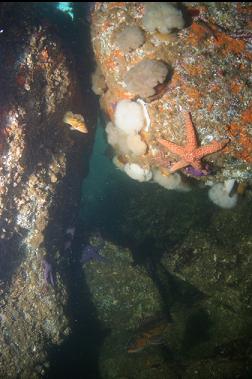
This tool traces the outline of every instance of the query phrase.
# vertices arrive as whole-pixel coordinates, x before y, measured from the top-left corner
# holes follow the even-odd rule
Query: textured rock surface
[[[0,287],[1,294],[0,305],[0,377],[29,378],[38,376],[45,371],[46,347],[52,344],[60,344],[70,329],[64,311],[67,301],[67,291],[59,273],[60,253],[64,242],[63,238],[66,228],[74,219],[80,195],[80,188],[85,166],[84,157],[88,157],[92,132],[95,122],[95,109],[92,105],[92,97],[85,89],[85,77],[77,80],[78,73],[74,53],[82,52],[82,46],[76,47],[78,42],[71,19],[46,4],[21,5],[17,6],[13,3],[1,3],[1,23],[3,30],[1,36],[0,115],[1,124],[0,167]],[[66,111],[83,114],[89,129],[89,136],[70,129],[62,120]],[[52,264],[55,286],[45,283],[43,263],[44,256]],[[78,63],[83,64],[83,73],[86,77],[84,59]]]
[[[112,204],[126,204],[113,213],[114,224],[108,225],[106,217],[103,221],[104,234],[113,240],[106,241],[101,252],[106,261],[102,262],[94,261],[83,266],[84,273],[99,320],[107,332],[100,354],[100,372],[102,378],[157,378],[180,378],[215,377],[219,379],[226,377],[249,377],[252,367],[251,344],[251,269],[252,245],[250,228],[251,220],[251,198],[244,199],[235,210],[219,210],[213,205],[209,204],[203,193],[190,194],[170,193],[160,187],[146,189],[139,183],[133,182],[135,186],[110,194]],[[144,349],[132,354],[127,353],[127,347],[130,341],[138,336],[141,323],[148,317],[156,318],[161,313],[170,314],[171,320],[170,326],[162,333],[163,344],[158,346],[148,346],[143,343]],[[122,241],[131,245],[130,249],[121,248]],[[98,245],[97,237],[92,237],[91,242]]]
[[[196,178],[204,182],[209,179],[216,183],[232,177],[240,181],[251,180],[252,149],[251,88],[251,42],[250,19],[251,5],[247,3],[201,3],[191,2],[181,6],[186,27],[176,33],[145,32],[145,43],[127,54],[115,44],[116,37],[122,28],[132,25],[143,28],[144,3],[106,2],[96,4],[92,20],[92,41],[96,58],[105,78],[107,86],[100,100],[102,107],[113,121],[115,106],[120,99],[136,99],[139,95],[128,90],[124,79],[130,70],[145,59],[160,60],[166,63],[171,71],[165,83],[156,87],[156,95],[144,98],[151,123],[151,128],[140,135],[148,145],[148,152],[141,157],[135,157],[135,163],[160,167],[165,170],[168,161],[173,162],[178,158],[167,150],[163,161],[154,161],[161,149],[156,140],[161,137],[181,145],[185,144],[185,133],[184,120],[180,110],[185,110],[191,112],[200,145],[207,145],[213,140],[221,141],[229,137],[229,144],[217,153],[209,155],[205,159],[212,167],[210,175]],[[131,158],[124,156],[120,159],[124,163]]]
[[[101,143],[99,158],[97,153],[95,163],[91,164],[92,179],[89,189],[85,193],[84,225],[83,232],[88,235],[99,232],[104,238],[104,246],[100,253],[105,258],[106,262],[93,261],[84,265],[81,282],[87,281],[92,301],[95,306],[100,323],[106,331],[104,341],[99,341],[100,345],[99,365],[101,378],[197,378],[250,377],[252,368],[251,327],[251,289],[252,247],[251,240],[252,202],[251,191],[240,197],[236,209],[221,209],[208,201],[206,187],[185,193],[169,191],[154,183],[140,183],[129,179],[120,171],[114,169],[108,157],[104,159],[104,145]],[[172,319],[170,326],[162,334],[163,344],[158,346],[147,346],[138,352],[129,354],[127,350],[129,342],[137,338],[141,324],[149,317],[158,318],[160,311]],[[99,188],[94,177],[94,169],[99,166],[103,179],[99,176]],[[94,237],[86,243],[100,244],[100,238]],[[96,189],[97,195],[93,197]],[[103,136],[101,128],[99,132]]]

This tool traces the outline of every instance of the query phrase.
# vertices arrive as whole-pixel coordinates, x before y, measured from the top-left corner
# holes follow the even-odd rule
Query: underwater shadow
[[[154,229],[152,235],[145,233],[145,229],[138,223],[138,219],[133,221],[125,232],[124,225],[128,226],[130,218],[125,219],[125,212],[127,212],[129,207],[129,201],[136,198],[135,194],[140,192],[142,187],[137,183],[129,183],[124,177],[116,189],[110,188],[110,192],[104,194],[105,200],[100,206],[96,204],[93,214],[85,215],[82,220],[85,229],[90,233],[99,230],[100,234],[104,240],[109,240],[114,244],[131,250],[133,258],[133,265],[137,265],[145,267],[155,286],[158,290],[162,299],[163,305],[163,311],[169,319],[170,315],[170,308],[176,302],[180,302],[189,306],[202,299],[205,295],[189,284],[179,279],[167,271],[161,262],[163,255],[168,251],[170,255],[174,249],[183,245],[184,240],[187,236],[189,229],[195,228],[203,230],[208,227],[213,213],[210,207],[206,209],[204,196],[195,196],[188,202],[192,203],[192,209],[188,211],[187,219],[191,217],[191,213],[194,209],[194,203],[197,203],[198,207],[194,223],[184,227],[181,225],[181,232],[172,239],[168,237],[161,241],[159,235],[156,235]],[[167,209],[170,218],[167,220],[167,229],[172,225],[173,218],[177,216],[177,211],[182,213],[183,207],[182,203],[184,194],[178,193],[174,193],[175,200]],[[155,228],[166,228],[162,223],[163,219],[160,221],[156,220]],[[159,191],[161,204],[166,198],[166,192]],[[185,259],[190,261],[191,253],[189,247],[185,252]],[[143,191],[151,194],[153,189],[146,186]],[[151,211],[146,217],[151,216]]]
[[[22,237],[21,234],[15,233],[12,237],[8,239],[4,238],[0,239],[0,281],[2,290],[0,295],[0,299],[8,294],[5,293],[10,289],[9,285],[13,276],[17,269],[20,265],[23,259]]]
[[[73,9],[76,22],[76,35],[69,35],[67,28],[63,28],[66,34],[66,45],[72,47],[76,60],[75,68],[79,82],[80,96],[76,96],[73,102],[73,111],[78,113],[83,112],[89,128],[88,137],[77,134],[73,137],[76,151],[72,149],[71,155],[67,160],[66,174],[64,179],[58,187],[58,192],[55,196],[57,203],[51,212],[50,217],[52,221],[46,232],[46,243],[48,258],[53,257],[52,240],[56,241],[60,248],[60,263],[57,268],[65,285],[68,296],[68,300],[65,312],[70,324],[71,332],[64,340],[60,346],[53,346],[49,351],[50,368],[46,374],[46,378],[90,378],[99,379],[99,354],[106,331],[102,330],[96,314],[96,310],[91,300],[90,293],[80,261],[80,247],[83,240],[78,221],[72,219],[78,214],[81,183],[72,179],[74,173],[75,177],[84,178],[88,172],[88,161],[92,147],[90,147],[94,138],[98,101],[90,91],[91,72],[94,68],[92,53],[90,44],[91,40],[88,19],[89,12],[84,3],[73,3]],[[66,228],[75,225],[75,234],[71,246],[72,254],[67,256],[62,239],[62,226],[66,231]],[[79,150],[83,149],[83,161],[79,161]],[[66,193],[63,199],[61,193]],[[60,220],[60,225],[57,225],[57,220]],[[64,200],[64,208],[61,201]]]
[[[208,341],[212,337],[210,335],[213,324],[207,311],[203,308],[199,308],[189,316],[187,320],[184,334],[184,338],[182,344],[182,350],[183,354],[184,354],[193,348],[200,344]]]
[[[90,292],[80,262],[80,245],[83,241],[82,236],[77,227],[76,236],[73,242],[72,247],[74,254],[68,267],[64,266],[61,267],[61,274],[68,291],[69,299],[65,312],[70,322],[71,333],[64,341],[61,346],[51,348],[49,352],[50,368],[46,376],[47,379],[59,377],[62,378],[91,378],[100,379],[99,368],[99,359],[100,347],[108,331],[102,330],[96,314],[96,310],[91,300]]]
[[[163,310],[168,317],[170,317],[170,312],[171,308],[174,304],[179,303],[184,306],[191,307],[196,303],[200,301],[206,297],[204,293],[200,291],[192,285],[186,282],[174,275],[169,272],[160,261],[162,256],[160,252],[159,257],[161,258],[155,257],[154,259],[150,256],[146,261],[144,265],[146,268],[148,273],[159,293],[162,300],[162,304]]]

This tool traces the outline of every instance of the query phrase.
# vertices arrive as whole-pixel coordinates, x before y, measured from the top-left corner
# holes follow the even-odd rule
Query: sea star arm
[[[158,142],[165,147],[170,151],[173,153],[178,154],[176,155],[182,156],[184,152],[184,148],[170,141],[169,141],[162,139],[158,139]]]
[[[169,172],[172,173],[189,165],[189,163],[182,159],[182,160],[179,161],[174,163],[171,167],[170,166]]]
[[[188,151],[192,151],[196,149],[198,145],[197,140],[197,138],[194,126],[193,125],[191,116],[190,112],[184,112],[185,125],[186,129],[186,134],[187,138],[186,149]]]
[[[195,150],[194,156],[199,159],[200,159],[205,156],[216,152],[222,149],[229,141],[230,140],[225,140],[220,142],[218,141],[212,141],[211,144],[203,146],[200,147]]]

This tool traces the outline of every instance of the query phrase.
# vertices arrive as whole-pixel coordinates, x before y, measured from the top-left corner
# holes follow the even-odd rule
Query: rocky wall
[[[46,360],[46,348],[52,344],[59,344],[70,331],[69,323],[64,313],[67,302],[67,290],[60,274],[60,258],[63,250],[66,228],[74,225],[80,198],[81,181],[87,169],[88,159],[91,149],[96,119],[96,104],[89,90],[89,67],[87,50],[83,50],[85,36],[81,46],[76,27],[70,17],[56,10],[55,6],[45,3],[1,3],[0,11],[1,29],[0,118],[1,124],[0,135],[0,279],[0,377],[21,378],[30,378],[40,376],[48,367]],[[64,114],[69,111],[83,116],[88,132],[84,134],[76,130],[71,130],[69,125],[63,122]],[[87,31],[83,29],[82,34],[87,36]]]
[[[204,162],[204,174],[190,168],[189,163],[180,170],[182,177],[191,177],[201,181],[211,183],[222,182],[231,178],[241,182],[251,180],[252,147],[251,106],[251,28],[250,22],[251,5],[247,3],[222,2],[217,4],[190,2],[177,4],[177,13],[164,3],[124,2],[97,2],[92,16],[92,41],[98,67],[93,84],[94,89],[100,96],[100,102],[109,119],[114,123],[116,106],[119,101],[127,99],[141,104],[145,109],[146,125],[139,135],[147,147],[144,154],[131,155],[115,149],[115,153],[122,169],[127,172],[125,165],[134,163],[145,169],[152,170],[158,169],[167,177],[180,158],[186,160],[186,156],[175,154],[173,150],[163,148],[160,138],[184,147],[190,146],[185,127],[185,113],[190,112],[199,145],[203,149],[215,141],[222,144],[217,151],[206,151],[201,157]],[[167,71],[162,78],[160,62],[166,65]],[[171,24],[170,30],[165,20],[164,13]]]

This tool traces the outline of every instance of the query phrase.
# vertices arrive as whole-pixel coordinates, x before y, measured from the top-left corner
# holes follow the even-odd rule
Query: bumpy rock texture
[[[144,30],[144,19],[147,7],[144,3],[106,2],[96,4],[92,19],[92,42],[96,58],[105,78],[106,86],[100,100],[102,107],[112,120],[117,102],[122,99],[135,99],[141,95],[146,103],[146,108],[151,121],[150,129],[142,133],[141,137],[148,145],[147,153],[137,157],[129,163],[154,166],[165,170],[169,164],[179,160],[177,156],[167,150],[160,161],[159,156],[162,149],[156,140],[161,137],[180,145],[184,145],[186,141],[184,121],[181,110],[191,112],[200,145],[206,145],[214,140],[221,141],[228,138],[230,142],[220,151],[205,157],[204,161],[211,165],[208,175],[196,177],[201,181],[223,182],[226,178],[234,178],[238,181],[251,181],[252,147],[251,90],[251,38],[250,23],[251,5],[246,3],[197,3],[192,2],[178,5],[182,12],[185,25],[180,25],[177,32],[161,33],[157,30],[144,31],[144,43],[134,50],[125,53],[115,42],[122,29],[134,26]],[[150,96],[148,91],[141,91],[143,95],[133,91],[134,83],[127,87],[127,79],[132,70],[145,60],[161,61],[168,65],[169,72],[165,81],[156,86],[154,95]],[[135,82],[144,85],[145,72],[139,72]],[[124,155],[121,160],[124,164],[130,159]],[[189,176],[188,172],[183,171],[184,175]]]
[[[91,261],[83,265],[83,279],[87,281],[93,303],[97,311],[97,316],[103,326],[108,331],[100,352],[100,373],[102,378],[182,378],[237,377],[246,378],[250,376],[252,367],[251,324],[251,283],[252,241],[250,227],[252,218],[251,207],[251,198],[242,201],[235,210],[219,210],[213,205],[209,204],[203,192],[185,194],[168,192],[160,187],[153,188],[134,182],[133,188],[129,185],[126,190],[116,188],[111,194],[110,206],[117,204],[117,210],[113,209],[113,222],[107,223],[111,216],[103,215],[103,231],[107,238],[100,253],[104,261]],[[160,331],[159,337],[160,345],[148,344],[148,336],[155,330],[141,327],[147,319],[159,320],[160,314],[167,316],[167,328]],[[130,341],[139,345],[139,351],[132,353],[127,352]],[[95,236],[90,241],[96,245],[100,243]],[[145,334],[140,334],[138,330],[144,330]],[[157,328],[161,328],[161,324],[157,323]]]
[[[65,229],[73,221],[80,196],[80,186],[84,171],[84,156],[88,157],[88,145],[92,139],[92,129],[95,123],[95,109],[92,105],[92,96],[81,90],[75,64],[71,42],[74,38],[74,29],[69,17],[45,4],[29,5],[25,4],[17,6],[13,3],[1,3],[1,23],[3,30],[1,35],[0,118],[1,124],[0,163],[0,289],[1,293],[0,304],[0,377],[34,378],[45,372],[46,347],[52,343],[59,344],[70,329],[63,311],[67,301],[67,292],[59,272],[60,252],[62,248]],[[62,120],[66,111],[83,114],[89,128],[89,136],[71,130]],[[44,257],[52,265],[54,278],[53,283],[46,283],[43,262]],[[85,78],[80,82],[85,90]]]

